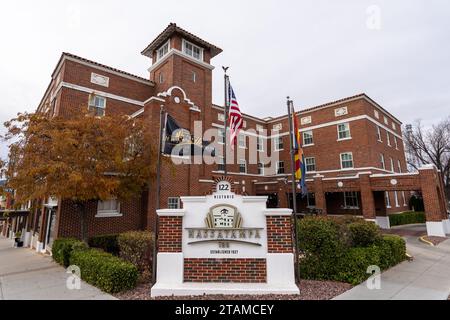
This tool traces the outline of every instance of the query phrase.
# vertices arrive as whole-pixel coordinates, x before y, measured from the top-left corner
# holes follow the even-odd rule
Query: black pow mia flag
[[[215,155],[215,149],[210,144],[210,142],[202,140],[201,137],[193,137],[187,129],[180,127],[174,119],[168,114],[166,114],[165,128],[163,136],[163,140],[162,153],[168,155],[184,156],[203,155],[204,152],[214,157]]]

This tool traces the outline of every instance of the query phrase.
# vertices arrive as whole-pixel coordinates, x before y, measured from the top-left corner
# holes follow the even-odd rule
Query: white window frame
[[[385,170],[386,170],[385,161],[384,154],[380,153],[380,158],[382,166],[382,169]]]
[[[168,54],[171,48],[170,47],[170,40],[168,40],[168,41],[158,48],[156,52],[156,61],[158,61],[162,59],[162,58]],[[160,53],[167,45],[167,51],[161,55]]]
[[[398,150],[398,143],[397,138],[395,135],[394,138],[395,149]]]
[[[380,142],[382,142],[381,129],[378,125],[377,127],[377,140]]]
[[[195,71],[192,71],[192,80],[195,84],[196,83],[197,75]]]
[[[264,164],[260,162],[257,163],[258,174],[262,176],[264,176],[265,172],[264,168],[265,170],[265,168]]]
[[[260,152],[264,152],[264,138],[260,136],[258,136],[257,139],[257,151]]]
[[[97,212],[95,217],[120,217],[124,215],[121,212],[121,205],[119,201],[115,198],[114,198],[107,200],[103,201],[99,200],[97,203]],[[113,210],[99,210],[100,203],[104,202],[108,202],[109,201],[115,201],[117,209]]]
[[[406,192],[402,191],[403,202],[403,206],[407,206],[406,200],[405,193]]]
[[[284,150],[284,145],[283,140],[281,136],[277,136],[273,138],[274,150],[275,151],[280,151]],[[281,142],[282,148],[280,148],[280,140]]]
[[[168,197],[167,202],[167,208],[170,209],[179,209],[181,208],[181,204],[180,197]],[[171,204],[173,205],[175,203],[174,200],[176,201],[176,207],[171,206]]]
[[[162,72],[159,72],[159,82],[161,85],[164,81],[164,76]]]
[[[106,115],[106,103],[107,103],[106,99],[107,98],[100,95],[93,94],[89,96],[88,106],[88,110],[92,109],[90,108],[95,108],[96,114],[96,115],[101,117]],[[98,99],[103,101],[103,106],[98,106],[96,103],[96,99]],[[97,109],[101,109],[103,110],[103,114],[101,115],[97,115]]]
[[[306,173],[309,173],[316,172],[316,166],[315,157],[306,157],[305,160],[305,165]],[[314,166],[314,170],[310,170],[308,169],[308,165],[310,166]],[[311,161],[312,159],[312,163],[308,164],[308,161]]]
[[[246,136],[244,134],[240,133],[238,135],[238,144],[239,148],[244,148],[244,150],[247,146],[246,145]]]
[[[344,207],[347,209],[357,209],[361,208],[359,206],[358,193],[355,191],[346,191],[342,194],[344,194]],[[354,205],[348,205],[347,202],[347,198],[352,198],[355,200],[356,204],[356,206]]]
[[[397,162],[398,170],[399,173],[402,173],[401,163],[399,159]]]
[[[394,161],[392,157],[390,159],[391,168],[391,172],[395,172]]]
[[[350,126],[349,122],[344,122],[346,123],[341,123],[337,125],[337,129],[338,137],[337,141],[347,140],[352,139],[351,135]],[[341,133],[345,133],[343,132],[348,132],[348,136],[341,138],[340,135]],[[345,128],[345,130],[344,131],[340,131],[340,126],[344,126]]]
[[[247,161],[244,159],[240,159],[239,162],[239,173],[247,173]],[[241,171],[242,165],[244,165],[244,172]]]
[[[303,137],[302,135],[303,141],[303,146],[310,146],[314,145],[314,143],[313,130],[310,130],[303,132]],[[310,143],[306,143],[306,139],[305,136],[306,134],[310,134],[311,141]]]
[[[200,61],[204,61],[204,49],[184,39],[182,41],[182,53],[186,55]],[[199,51],[200,56],[198,58],[194,56],[194,48],[195,48],[199,49],[200,53]],[[192,54],[189,54],[186,49],[187,48],[187,44],[188,45],[192,46]]]
[[[379,113],[375,108],[374,110],[374,114],[375,118],[379,119]]]
[[[386,208],[391,208],[390,198],[389,196],[389,192],[387,191],[385,191],[385,198],[386,204]]]
[[[225,161],[224,156],[217,156],[217,159],[218,171],[223,171],[224,173],[225,169]],[[223,166],[223,168],[218,167],[220,166]]]
[[[276,173],[277,175],[284,174],[285,170],[284,161],[277,161],[276,164]],[[283,173],[279,173],[279,169],[282,167],[283,169]],[[283,166],[280,166],[280,164],[283,164]]]
[[[387,126],[388,124],[388,119],[385,115],[384,117],[384,122]]]
[[[353,153],[351,152],[343,152],[345,153],[340,153],[340,159],[341,169],[344,170],[349,170],[354,169],[354,164]],[[343,165],[344,161],[351,161],[349,160],[343,160],[343,155],[351,155],[351,159],[352,165],[351,167],[344,167]]]
[[[218,144],[224,145],[226,141],[226,139],[225,130],[223,128],[219,128],[217,129],[218,135]]]
[[[395,206],[398,207],[400,207],[398,196],[398,192],[396,191],[394,191]]]
[[[387,139],[387,145],[391,147],[390,135],[388,131],[386,129]]]

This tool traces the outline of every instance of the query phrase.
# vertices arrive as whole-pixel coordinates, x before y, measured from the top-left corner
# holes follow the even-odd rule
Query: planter
[[[15,243],[14,247],[23,247],[23,243],[24,244],[22,240],[21,242],[21,238],[15,238]]]

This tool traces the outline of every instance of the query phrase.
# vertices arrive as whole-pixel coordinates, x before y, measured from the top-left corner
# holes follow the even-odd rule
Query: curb
[[[419,237],[419,241],[420,241],[427,244],[431,246],[435,246],[433,243],[425,239],[425,236],[421,236],[423,237]]]

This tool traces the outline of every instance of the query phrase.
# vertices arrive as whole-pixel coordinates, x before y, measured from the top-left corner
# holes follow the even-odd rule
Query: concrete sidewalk
[[[407,252],[414,256],[414,260],[410,262],[406,261],[382,273],[381,278],[381,289],[377,290],[369,290],[365,282],[342,294],[335,298],[337,300],[447,300],[450,294],[450,240],[446,240],[435,247],[426,244],[419,241],[417,236],[407,235],[403,237],[406,241],[407,247]],[[413,232],[423,228],[423,234],[427,234],[425,226],[418,226],[405,227]]]
[[[38,254],[35,251],[28,248],[12,248],[12,240],[0,237],[0,300],[103,300],[108,300],[117,299],[112,296],[104,293],[100,290],[82,281],[80,290],[69,290],[66,286],[66,281],[69,276],[64,268],[54,262],[51,257]]]

